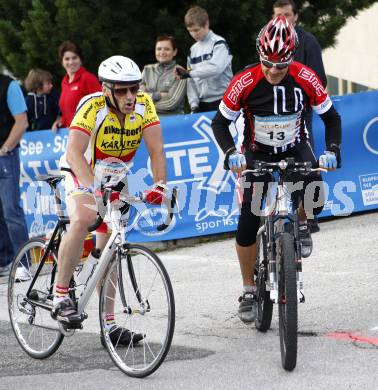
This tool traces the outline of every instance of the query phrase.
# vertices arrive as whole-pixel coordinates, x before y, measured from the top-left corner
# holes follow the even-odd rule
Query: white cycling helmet
[[[98,71],[98,77],[101,82],[110,83],[129,84],[133,84],[141,82],[142,76],[140,70],[138,66],[134,61],[127,57],[118,55],[115,55],[103,61],[100,65]]]

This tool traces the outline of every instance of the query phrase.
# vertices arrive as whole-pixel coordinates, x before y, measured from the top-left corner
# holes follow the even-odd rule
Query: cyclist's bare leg
[[[307,216],[303,206],[303,205],[302,201],[298,208],[298,213],[300,221],[304,223],[307,221]]]
[[[94,222],[96,218],[96,210],[87,206],[96,206],[93,196],[88,194],[76,194],[78,195],[68,197],[66,201],[70,220],[70,225],[60,244],[58,256],[58,277],[56,283],[60,286],[68,286],[74,271],[80,260],[83,248],[84,240],[88,233],[87,227]]]
[[[256,243],[249,246],[241,246],[236,242],[236,249],[239,261],[242,277],[243,282],[243,286],[252,286],[256,283],[254,283],[254,278],[253,278],[256,260]]]

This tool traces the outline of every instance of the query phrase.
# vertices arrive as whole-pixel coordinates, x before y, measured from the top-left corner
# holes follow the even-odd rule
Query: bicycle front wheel
[[[148,249],[139,245],[125,245],[119,252],[116,258],[112,263],[104,279],[100,295],[100,304],[99,311],[102,337],[112,359],[121,371],[132,377],[144,377],[154,372],[164,360],[170,348],[174,330],[175,320],[175,307],[173,291],[167,271],[158,256]],[[114,312],[116,326],[109,328],[106,324],[106,317]],[[132,338],[122,342],[123,333],[136,334],[142,339],[137,342]]]
[[[281,360],[283,368],[288,371],[292,371],[296,367],[297,353],[297,339],[298,317],[298,309],[296,275],[296,262],[294,246],[294,237],[288,233],[283,233],[278,242],[279,247],[278,250],[280,260],[279,269],[279,327],[281,354]]]
[[[257,314],[255,322],[255,325],[258,330],[262,332],[266,332],[270,328],[271,324],[273,308],[273,303],[270,298],[270,291],[267,290],[268,270],[266,236],[263,232],[258,238],[257,245],[256,274],[257,302]]]
[[[59,330],[57,322],[52,319],[50,315],[53,297],[53,288],[57,265],[56,253],[52,252],[46,254],[46,262],[41,266],[41,261],[46,249],[44,240],[37,238],[33,238],[26,242],[16,255],[10,274],[8,288],[8,308],[11,325],[15,335],[21,347],[32,357],[38,359],[46,358],[53,354],[59,347],[62,342],[64,337]],[[23,270],[23,278],[17,277],[16,272],[19,267]],[[42,268],[37,272],[40,266]]]

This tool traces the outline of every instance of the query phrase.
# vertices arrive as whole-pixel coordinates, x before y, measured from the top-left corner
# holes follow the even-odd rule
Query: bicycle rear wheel
[[[256,273],[257,303],[257,314],[255,322],[255,325],[258,330],[262,332],[266,332],[270,328],[271,324],[273,308],[273,303],[270,298],[270,292],[266,288],[266,283],[268,279],[268,269],[266,240],[266,236],[263,232],[258,238],[257,245]]]
[[[26,242],[16,255],[9,278],[8,291],[8,308],[11,325],[15,335],[21,347],[32,357],[38,359],[46,358],[53,354],[59,347],[62,342],[64,337],[59,330],[57,322],[52,319],[50,315],[53,297],[53,288],[57,265],[57,258],[56,253],[51,252],[46,255],[47,259],[38,273],[37,272],[46,248],[44,239],[34,238]],[[22,278],[27,280],[16,279],[16,272],[18,267],[23,267],[29,277]],[[34,283],[28,295],[27,293],[32,283]]]
[[[296,286],[296,263],[294,245],[294,237],[288,233],[283,233],[278,242],[278,255],[280,262],[279,267],[279,327],[281,354],[281,360],[283,368],[288,371],[292,371],[296,367],[297,353],[297,339],[298,317],[297,284]]]
[[[104,279],[100,295],[100,305],[99,310],[101,330],[107,349],[112,359],[121,371],[132,377],[144,377],[154,372],[164,360],[170,348],[174,330],[175,320],[175,307],[173,291],[169,277],[165,268],[158,256],[148,249],[139,245],[126,245],[112,263]],[[105,325],[105,318],[112,310],[113,305],[117,327],[127,328],[131,332],[143,334],[142,340],[135,344],[131,339],[128,345],[119,345],[117,340],[112,343],[110,334]]]

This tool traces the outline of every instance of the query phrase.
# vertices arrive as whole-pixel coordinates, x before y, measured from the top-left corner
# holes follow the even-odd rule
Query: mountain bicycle
[[[102,202],[106,212],[105,218],[98,214],[97,221],[87,229],[93,231],[105,220],[110,220],[112,233],[96,265],[93,269],[87,281],[79,284],[81,264],[76,270],[69,285],[69,294],[83,320],[88,317],[85,310],[89,300],[97,284],[101,281],[101,290],[99,298],[99,314],[101,333],[108,352],[115,365],[126,374],[133,377],[144,377],[154,372],[163,362],[170,348],[175,326],[175,301],[170,279],[164,265],[155,253],[144,246],[127,242],[128,221],[135,203],[145,202],[142,196],[120,196],[118,201],[109,201],[114,191],[110,188],[104,188]],[[53,190],[58,221],[49,239],[33,238],[26,242],[16,255],[9,278],[8,295],[8,303],[11,326],[20,345],[27,354],[36,359],[44,359],[56,352],[65,337],[75,334],[75,329],[69,329],[51,318],[54,283],[57,276],[57,256],[62,237],[70,220],[64,216],[58,183],[65,177],[58,175],[40,175],[36,180],[47,182]],[[133,332],[142,334],[143,338],[139,343],[134,345],[132,337],[128,346],[122,346],[111,342],[109,330],[105,327],[106,305],[113,304],[117,324]],[[175,217],[173,211],[176,201],[177,192],[174,188],[171,198],[167,202],[166,220],[156,228],[159,230],[165,230]],[[16,280],[16,271],[19,266],[25,268],[30,277],[27,281]]]
[[[257,250],[257,256],[254,276],[257,290],[257,315],[255,321],[256,328],[262,332],[266,332],[271,326],[273,303],[277,303],[279,312],[279,326],[281,361],[283,368],[288,371],[292,371],[296,367],[297,354],[298,303],[306,302],[303,290],[301,248],[301,242],[299,236],[299,218],[297,208],[292,205],[297,203],[292,199],[292,195],[288,188],[287,183],[291,181],[290,176],[294,173],[306,175],[312,172],[328,170],[320,168],[313,169],[311,162],[295,162],[293,158],[287,158],[278,162],[260,162],[256,161],[254,169],[250,169],[243,171],[242,175],[249,173],[256,175],[268,175],[271,183],[276,183],[275,193],[266,196],[266,213],[262,217],[256,240]]]

